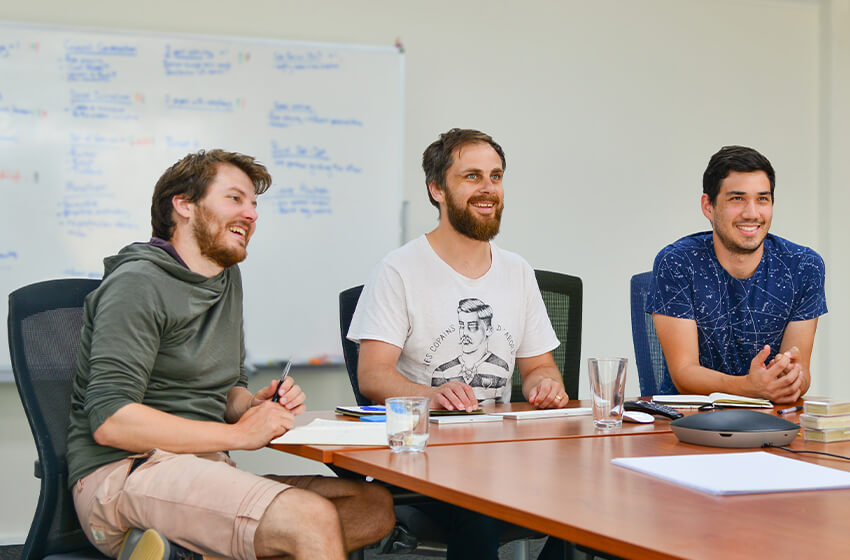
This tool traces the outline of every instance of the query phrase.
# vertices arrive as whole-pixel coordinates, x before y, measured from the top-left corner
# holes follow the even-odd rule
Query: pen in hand
[[[291,357],[287,362],[282,374],[276,387],[273,395],[271,401],[277,403],[280,399],[279,391],[281,386],[285,380],[289,373],[293,362]]]

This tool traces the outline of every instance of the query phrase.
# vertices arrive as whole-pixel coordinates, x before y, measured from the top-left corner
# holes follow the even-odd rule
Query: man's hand
[[[778,354],[772,358],[768,366],[769,367],[773,366],[783,355],[789,358],[789,363],[781,375],[790,374],[794,368],[794,366],[799,364],[801,357],[800,350],[795,346],[794,346],[784,352]]]
[[[775,403],[792,403],[797,401],[801,395],[801,387],[803,379],[802,367],[793,361],[793,348],[786,353],[777,354],[767,366],[765,362],[770,353],[770,348],[767,344],[753,359],[747,376],[752,393],[768,399]]]
[[[539,409],[556,408],[562,408],[566,406],[569,398],[564,388],[563,384],[549,377],[544,377],[538,384],[531,389],[528,396],[528,402]]]
[[[463,410],[470,412],[478,409],[479,405],[477,399],[471,386],[457,381],[450,381],[433,389],[430,396],[432,406],[449,410]]]
[[[240,418],[236,423],[231,425],[236,431],[235,444],[234,449],[254,450],[265,446],[273,439],[281,435],[293,427],[294,423],[294,413],[282,406],[269,400],[264,400],[260,404],[250,407]]]
[[[303,403],[305,402],[306,396],[295,383],[292,377],[287,377],[281,385],[278,391],[280,398],[277,404],[284,407],[295,416],[304,412],[306,408]],[[278,384],[279,380],[272,380],[269,385],[258,390],[254,396],[251,405],[252,408],[272,399]]]
[[[522,378],[523,393],[530,404],[539,409],[552,408],[561,408],[565,407],[569,398],[564,388],[562,375],[555,363],[552,351],[537,356],[517,358],[516,362]]]

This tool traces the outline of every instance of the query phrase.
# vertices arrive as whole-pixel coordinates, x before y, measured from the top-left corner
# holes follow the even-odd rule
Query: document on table
[[[307,425],[296,427],[270,442],[276,444],[307,444],[318,445],[387,446],[386,424],[382,423],[343,421],[337,421],[317,418]]]
[[[727,495],[846,488],[850,488],[850,472],[843,471],[760,451],[752,452],[626,458],[612,458],[612,463],[672,482],[716,495]]]

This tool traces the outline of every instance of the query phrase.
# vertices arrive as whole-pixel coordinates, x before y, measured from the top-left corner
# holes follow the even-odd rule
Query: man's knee
[[[373,505],[373,509],[376,513],[374,521],[375,522],[376,540],[380,539],[387,535],[393,529],[396,520],[395,516],[393,499],[391,493],[383,486],[378,484],[370,483],[366,485],[367,499]]]
[[[305,547],[322,546],[322,542],[331,546],[338,545],[341,549],[342,535],[340,521],[336,508],[330,501],[319,495],[312,492],[295,488],[290,488],[276,497],[266,510],[260,522],[255,539],[255,548],[258,556],[275,556],[284,553],[294,554]]]
[[[293,500],[280,501],[276,499],[272,506],[291,509],[291,513],[303,520],[302,526],[299,531],[306,533],[313,532],[323,534],[339,534],[340,530],[339,516],[336,508],[331,501],[315,493],[308,491],[300,491],[296,489],[291,489],[281,495],[285,497],[288,492],[292,494]]]

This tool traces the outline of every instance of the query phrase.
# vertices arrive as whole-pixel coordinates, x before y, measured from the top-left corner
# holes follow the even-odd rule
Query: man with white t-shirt
[[[454,128],[445,133],[424,151],[423,162],[429,199],[439,210],[438,227],[388,254],[376,268],[363,290],[347,336],[360,344],[358,377],[361,394],[379,403],[392,396],[428,396],[434,408],[473,411],[484,401],[511,402],[511,374],[516,364],[521,375],[523,396],[537,408],[563,408],[569,399],[551,351],[560,344],[550,323],[532,267],[524,259],[491,243],[498,232],[504,204],[503,176],[505,167],[504,151],[490,136],[478,131]],[[421,507],[449,528],[448,558],[496,558],[503,522],[444,504],[431,504]],[[452,374],[452,365],[467,364],[466,352],[477,353],[481,347],[505,366],[487,367],[487,383],[481,375]],[[540,558],[555,551],[561,543],[551,538]],[[491,390],[496,383],[501,390]]]

